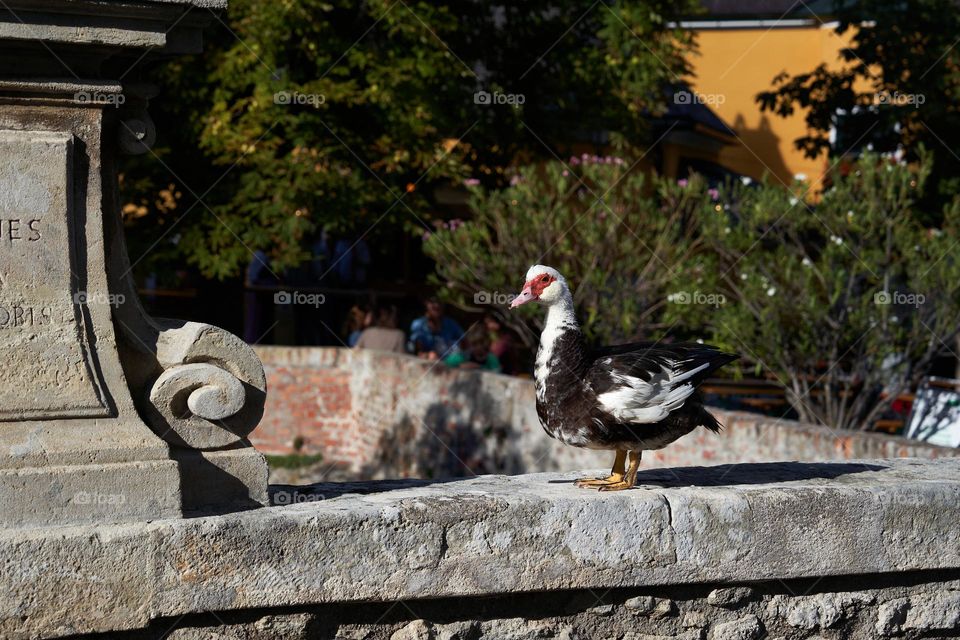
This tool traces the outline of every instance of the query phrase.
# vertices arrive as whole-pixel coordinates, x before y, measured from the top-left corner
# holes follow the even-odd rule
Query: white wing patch
[[[599,404],[615,419],[624,423],[655,423],[667,417],[670,412],[680,407],[694,391],[694,387],[686,381],[710,365],[706,363],[691,370],[676,372],[670,368],[664,367],[661,372],[654,374],[649,382],[636,377],[611,372],[618,387],[598,396]]]

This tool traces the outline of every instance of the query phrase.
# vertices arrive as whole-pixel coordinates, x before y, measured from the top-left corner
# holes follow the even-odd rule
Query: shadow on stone
[[[517,435],[509,422],[502,419],[498,411],[501,402],[484,388],[482,374],[457,379],[449,387],[449,396],[431,404],[420,419],[405,412],[402,418],[381,433],[376,446],[376,457],[364,466],[358,475],[363,478],[404,477],[441,478],[470,477],[483,474],[500,474],[513,475],[529,472],[516,446]]]
[[[719,465],[707,467],[693,467],[663,468],[640,471],[637,476],[637,486],[654,485],[665,488],[673,488],[695,486],[717,486],[767,484],[814,479],[834,479],[841,476],[869,472],[879,472],[887,469],[887,467],[872,464],[831,462],[768,462]],[[569,483],[571,480],[552,480],[551,483]]]
[[[377,494],[397,490],[417,488],[453,482],[463,481],[464,477],[431,480],[417,479],[401,479],[349,482],[325,482],[306,485],[288,485],[278,484],[269,486],[270,506],[277,506],[326,500],[350,494]]]
[[[267,474],[261,455],[252,448],[239,447],[218,451],[201,451],[171,447],[171,458],[177,462],[184,517],[201,517],[248,510],[263,506],[267,496],[252,493],[257,490],[250,488],[265,485],[267,478],[260,478],[261,474]]]

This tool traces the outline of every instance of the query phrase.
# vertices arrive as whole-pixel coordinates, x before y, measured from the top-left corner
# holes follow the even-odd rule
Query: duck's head
[[[521,293],[516,296],[509,307],[514,308],[531,301],[535,301],[547,307],[570,295],[569,289],[564,277],[556,270],[546,265],[535,265],[530,267],[526,274],[525,281]]]

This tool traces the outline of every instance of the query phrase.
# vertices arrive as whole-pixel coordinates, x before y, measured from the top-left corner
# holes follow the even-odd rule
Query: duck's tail
[[[718,433],[723,429],[723,425],[701,404],[699,408],[700,413],[698,421],[700,425],[713,432]]]

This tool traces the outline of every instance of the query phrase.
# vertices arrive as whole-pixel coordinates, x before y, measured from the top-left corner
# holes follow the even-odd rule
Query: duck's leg
[[[611,475],[605,478],[582,478],[575,481],[575,486],[579,487],[596,488],[610,484],[622,482],[624,478],[625,468],[625,464],[627,453],[625,450],[617,450],[615,460],[611,471]]]
[[[638,450],[630,452],[630,463],[625,475],[620,482],[605,484],[599,487],[599,491],[617,491],[632,488],[635,484],[642,451]]]

